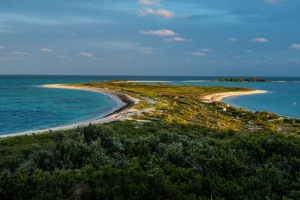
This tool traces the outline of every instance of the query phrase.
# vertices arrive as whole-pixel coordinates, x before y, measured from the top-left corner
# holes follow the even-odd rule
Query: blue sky
[[[2,0],[0,8],[0,74],[32,74],[75,75],[79,74],[86,75],[180,75],[205,76],[209,75],[228,76],[300,76],[300,0],[294,0],[158,0],[54,0],[50,1],[42,0]]]

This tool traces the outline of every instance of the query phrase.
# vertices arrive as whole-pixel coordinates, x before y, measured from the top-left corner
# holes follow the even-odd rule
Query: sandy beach
[[[90,124],[90,123],[95,124],[107,123],[120,120],[120,121],[128,119],[130,119],[132,115],[139,113],[139,111],[135,109],[132,108],[133,105],[139,103],[139,100],[128,95],[123,93],[118,92],[113,90],[101,88],[83,87],[78,87],[60,84],[48,84],[42,86],[45,88],[70,89],[83,90],[93,91],[95,92],[104,93],[120,101],[120,107],[119,107],[111,113],[105,116],[98,119],[81,122],[73,124],[56,127],[48,128],[39,130],[23,131],[25,132],[16,133],[12,134],[0,135],[0,138],[6,137],[10,137],[24,135],[37,134],[45,132],[54,131],[73,129],[77,128],[79,126],[86,126]]]
[[[268,91],[260,90],[252,90],[254,91],[237,92],[230,92],[222,93],[218,93],[207,95],[202,98],[203,102],[210,103],[218,101],[221,101],[223,98],[235,96],[247,95],[251,95],[256,94],[266,93]]]
[[[7,137],[12,137],[14,136],[36,134],[52,131],[58,131],[63,130],[74,129],[80,126],[86,126],[90,124],[90,123],[94,124],[109,123],[115,121],[121,121],[129,119],[130,120],[132,116],[140,113],[144,111],[137,110],[132,108],[134,104],[138,104],[139,100],[130,96],[129,95],[112,90],[104,88],[84,87],[79,87],[67,85],[59,84],[48,84],[42,86],[45,88],[70,89],[81,90],[85,90],[97,92],[102,93],[109,95],[116,100],[117,100],[120,106],[114,110],[109,114],[103,117],[99,117],[99,119],[90,120],[73,124],[56,127],[47,128],[45,129],[33,130],[16,133],[11,134],[1,135],[0,138]],[[255,91],[235,92],[217,93],[204,96],[202,99],[203,102],[210,103],[214,102],[219,101],[226,97],[257,94],[266,93],[266,91],[260,90],[253,90]]]

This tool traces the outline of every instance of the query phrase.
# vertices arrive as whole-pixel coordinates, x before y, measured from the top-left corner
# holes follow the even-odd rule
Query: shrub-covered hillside
[[[206,104],[201,102],[202,95],[218,92],[245,90],[234,88],[222,88],[179,86],[173,86],[158,84],[151,84],[147,85],[121,82],[114,82],[89,84],[88,87],[96,87],[107,88],[123,92],[140,99],[141,103],[134,107],[142,111],[130,120],[101,125],[91,125],[67,131],[53,132],[37,135],[29,135],[0,139],[0,166],[1,170],[0,181],[0,199],[300,199],[300,155],[299,120],[279,117],[278,115],[265,112],[249,112],[245,110],[227,106],[223,103]],[[146,108],[153,108],[151,112],[141,112]]]

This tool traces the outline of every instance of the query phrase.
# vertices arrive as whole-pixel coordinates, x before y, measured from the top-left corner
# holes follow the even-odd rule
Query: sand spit
[[[56,127],[37,130],[31,131],[26,131],[18,133],[4,135],[0,135],[0,138],[7,137],[11,137],[15,136],[37,134],[45,132],[54,131],[73,129],[77,128],[79,126],[86,126],[90,124],[90,123],[95,124],[107,123],[115,121],[121,121],[129,119],[134,115],[138,114],[143,111],[137,110],[132,108],[133,105],[139,103],[139,100],[128,95],[123,93],[118,92],[113,90],[101,88],[85,87],[80,87],[58,84],[47,84],[42,87],[49,88],[68,89],[85,90],[103,93],[119,99],[122,103],[121,107],[118,108],[111,113],[105,116],[98,119],[86,121],[68,125]]]
[[[268,91],[260,90],[255,90],[253,91],[237,92],[232,92],[218,93],[207,95],[202,98],[202,101],[206,103],[210,103],[218,101],[221,101],[223,98],[235,96],[247,95],[251,95],[256,94],[266,93]]]

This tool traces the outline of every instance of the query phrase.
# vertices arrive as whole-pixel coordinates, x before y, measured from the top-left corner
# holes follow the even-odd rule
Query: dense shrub
[[[292,199],[297,198],[300,187],[299,173],[300,169],[300,141],[297,137],[278,134],[263,134],[259,133],[246,136],[235,135],[230,134],[225,130],[223,139],[204,137],[190,137],[173,132],[159,131],[147,134],[131,136],[121,135],[108,126],[102,125],[91,125],[79,128],[67,134],[60,132],[53,133],[51,137],[54,142],[47,146],[36,146],[29,155],[29,159],[23,161],[15,171],[11,171],[9,167],[2,170],[0,178],[0,196],[4,198],[25,199],[74,199],[78,198],[85,199],[206,199],[210,198],[217,199],[280,199],[284,197]]]

